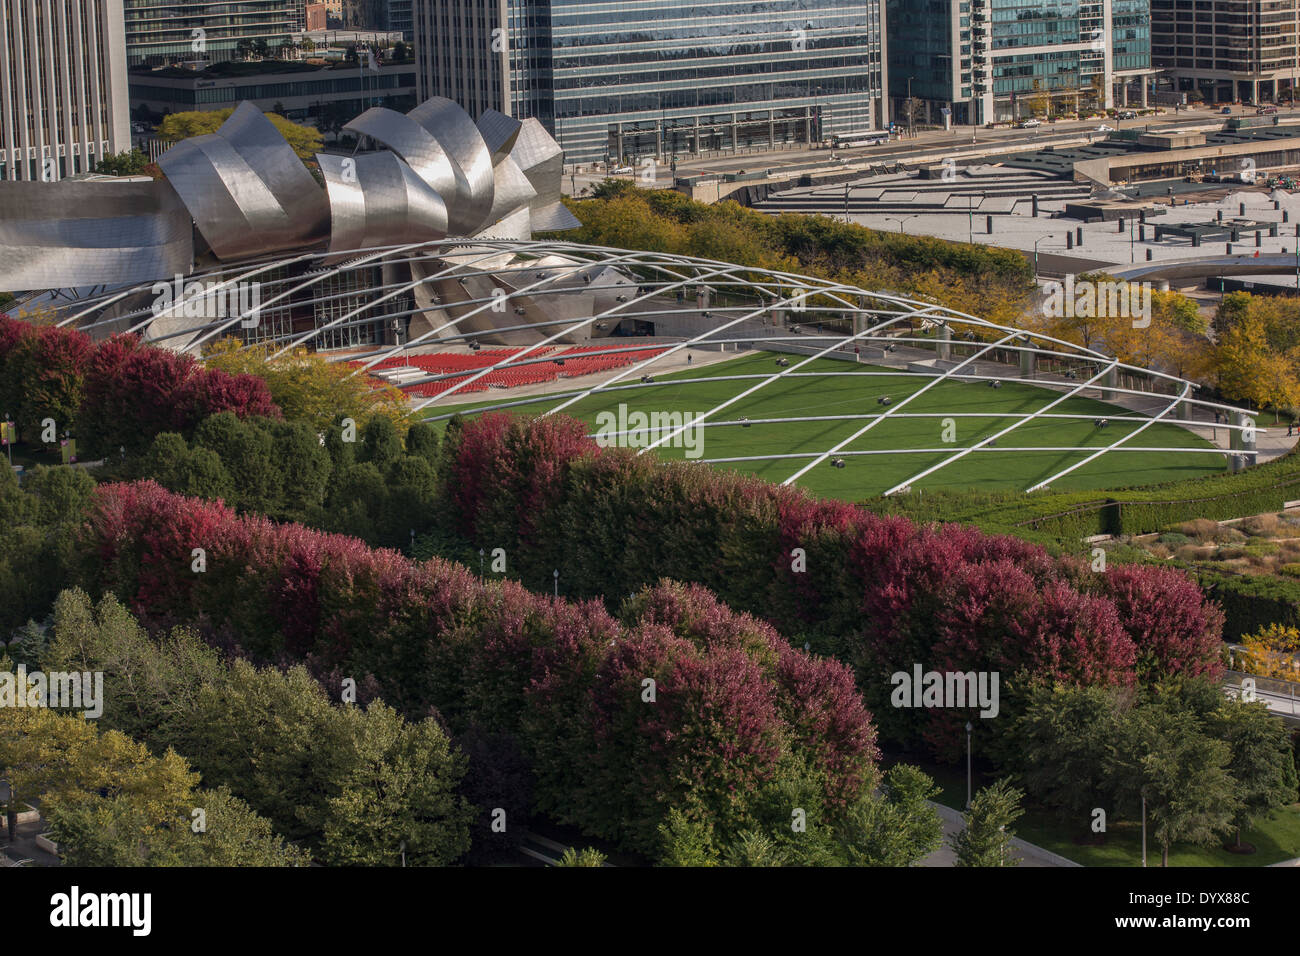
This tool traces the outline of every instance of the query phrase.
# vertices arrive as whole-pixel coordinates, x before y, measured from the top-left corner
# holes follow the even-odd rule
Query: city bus
[[[835,134],[831,139],[831,146],[836,149],[843,149],[879,145],[889,143],[890,136],[887,130]]]

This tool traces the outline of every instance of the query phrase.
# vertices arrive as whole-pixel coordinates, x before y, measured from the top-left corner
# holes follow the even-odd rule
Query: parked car
[[[1040,120],[1034,118],[1030,118],[1020,121],[1019,128],[1026,129],[1039,127],[1041,124]]]

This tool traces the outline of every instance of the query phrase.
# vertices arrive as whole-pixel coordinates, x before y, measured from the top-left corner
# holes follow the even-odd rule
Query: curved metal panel
[[[311,245],[324,239],[328,230],[329,212],[323,193],[296,154],[266,117],[248,103],[242,103],[217,132],[181,141],[159,157],[158,164],[184,202],[205,240],[220,259],[252,256]]]
[[[468,196],[469,185],[458,165],[454,164],[440,143],[422,126],[406,115],[383,107],[373,107],[343,126],[345,130],[369,137],[393,150],[432,188],[449,201],[458,195]]]
[[[532,209],[532,228],[534,232],[545,232],[562,231],[581,227],[582,223],[561,203],[557,201],[543,207]]]
[[[517,164],[508,155],[500,160],[494,170],[494,197],[492,207],[485,221],[487,225],[493,224],[516,209],[527,207],[531,200],[535,198],[536,192]]]
[[[530,204],[533,215],[533,228],[538,231],[557,231],[574,228],[581,225],[561,203],[561,187],[563,168],[563,150],[536,119],[530,118],[523,121],[511,157],[519,166],[534,188],[536,195]]]
[[[63,181],[54,183],[14,181],[0,183],[0,288],[15,291],[106,285],[124,285],[166,279],[190,272],[193,256],[191,220],[175,191],[165,182]]]
[[[289,231],[289,216],[276,198],[234,147],[215,133],[183,140],[159,157],[158,164],[188,209],[199,231],[219,258],[228,259],[271,251],[282,247],[265,241],[264,236],[276,236]]]
[[[460,169],[468,186],[468,193],[447,198],[452,231],[461,235],[473,235],[484,223],[492,209],[494,188],[492,156],[485,141],[470,117],[459,105],[443,97],[433,97],[415,108],[407,114],[438,141],[451,159]]]
[[[329,229],[329,213],[325,199],[315,179],[271,121],[251,103],[243,101],[235,110],[217,133],[229,142],[256,172],[287,213],[293,233],[285,237],[286,243],[307,245],[323,239]]]
[[[493,109],[487,109],[480,115],[477,126],[493,158],[493,162],[497,163],[514,148],[522,125],[520,121]]]
[[[320,153],[317,158],[325,177],[332,216],[330,250],[353,250],[444,238],[447,233],[447,210],[442,198],[393,153],[380,152],[348,157]]]

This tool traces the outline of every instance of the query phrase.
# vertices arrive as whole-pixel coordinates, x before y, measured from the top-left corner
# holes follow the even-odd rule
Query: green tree
[[[1167,866],[1170,846],[1177,841],[1206,845],[1230,830],[1240,806],[1236,785],[1227,768],[1232,756],[1230,745],[1205,735],[1195,715],[1160,702],[1134,708],[1121,722],[1110,773],[1115,791],[1123,804],[1137,815],[1144,797],[1151,833],[1161,849],[1162,866]]]
[[[140,175],[144,173],[149,163],[148,157],[138,148],[133,148],[106,157],[98,162],[94,171],[99,174],[117,176],[127,176]]]
[[[438,456],[438,435],[430,424],[423,422],[418,422],[411,425],[406,436],[406,451],[408,455],[424,458],[431,463],[436,463]]]
[[[1055,809],[1065,821],[1078,828],[1084,827],[1092,809],[1111,800],[1105,790],[1119,719],[1117,700],[1112,691],[1099,687],[1039,687],[1029,693],[1024,712],[1018,717],[1006,739],[1009,744],[1007,756],[1018,771],[1018,778],[1035,800]]]
[[[838,828],[836,836],[840,855],[850,866],[911,866],[942,845],[942,825],[937,811],[928,801],[939,793],[940,789],[928,775],[912,765],[897,764],[886,773],[882,795],[866,794],[851,808]]]
[[[60,853],[66,865],[88,867],[163,866],[279,867],[309,865],[310,857],[302,850],[287,844],[271,830],[270,824],[223,787],[213,790],[195,790],[190,799],[193,807],[161,821],[149,818],[136,801],[121,796],[65,807],[57,805],[44,811],[60,844]]]
[[[357,459],[362,462],[370,462],[382,468],[403,454],[401,437],[391,421],[383,416],[373,416],[364,425],[361,434],[361,444],[357,451]]]
[[[1264,703],[1226,700],[1209,719],[1210,734],[1228,744],[1232,755],[1227,769],[1237,786],[1237,811],[1233,822],[1236,829],[1236,847],[1242,848],[1242,831],[1273,810],[1295,802],[1299,785],[1289,731],[1281,719],[1271,714]]]
[[[1018,861],[1010,851],[1010,842],[1015,832],[1006,829],[1024,813],[1018,804],[1024,794],[1004,779],[981,789],[972,798],[963,829],[951,839],[950,843],[956,854],[956,867],[997,867],[1016,866]]]
[[[234,482],[219,455],[211,449],[199,447],[191,449],[183,437],[176,433],[159,433],[139,465],[140,476],[154,480],[164,487],[179,494],[230,501],[234,500]]]
[[[180,626],[156,637],[149,634],[112,593],[104,595],[97,605],[79,588],[61,592],[53,607],[53,636],[41,662],[46,670],[103,672],[104,676],[104,711],[98,723],[162,751],[178,741],[182,726],[195,707],[202,688],[221,684],[225,671],[216,652],[194,632]]]
[[[232,488],[230,503],[242,511],[263,514],[278,514],[285,489],[285,476],[281,468],[280,454],[270,432],[257,420],[242,421],[232,412],[222,412],[204,419],[195,431],[194,444],[196,448],[207,449],[216,455],[230,476]]]
[[[693,819],[675,807],[670,810],[665,822],[660,824],[659,831],[663,845],[659,862],[666,866],[689,867],[706,867],[717,866],[719,862],[719,853],[714,840],[713,826],[709,821]]]
[[[555,865],[565,867],[602,867],[606,859],[605,855],[593,848],[586,848],[580,851],[570,846],[564,852]]]

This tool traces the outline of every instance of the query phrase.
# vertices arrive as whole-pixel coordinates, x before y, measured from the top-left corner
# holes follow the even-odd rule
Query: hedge
[[[1233,642],[1239,641],[1243,635],[1251,634],[1271,624],[1300,627],[1300,582],[1270,575],[1234,574],[1210,570],[1193,569],[1193,573],[1206,593],[1222,607],[1225,616],[1224,639]]]
[[[1222,520],[1281,510],[1285,502],[1300,492],[1300,456],[1290,454],[1234,475],[1219,475],[1107,492],[1047,493],[1036,494],[939,492],[915,498],[897,497],[864,501],[862,506],[885,514],[927,515],[942,514],[945,520],[973,523],[983,527],[1052,535],[1061,539],[1078,539],[1094,535],[1143,534],[1197,518]]]

